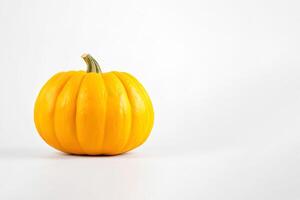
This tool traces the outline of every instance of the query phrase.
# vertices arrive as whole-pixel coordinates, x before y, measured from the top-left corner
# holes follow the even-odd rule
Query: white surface
[[[1,150],[1,160],[5,160],[1,168],[1,199],[135,199],[238,199],[279,199],[298,199],[300,194],[299,187],[300,183],[299,162],[299,142],[279,141],[277,143],[255,148],[243,148],[221,149],[217,151],[185,150],[152,150],[140,152],[135,152],[113,157],[79,157],[45,151],[17,149],[20,151],[12,150]]]
[[[260,0],[248,1],[228,0],[196,1],[157,1],[57,1],[20,1],[0,0],[0,64],[2,75],[0,79],[0,199],[82,199],[88,197],[92,199],[240,199],[300,199],[300,123],[300,26],[299,1]],[[117,70],[130,72],[143,83],[152,98],[155,110],[155,125],[149,140],[140,148],[131,153],[115,157],[76,157],[57,153],[45,145],[36,132],[33,122],[33,104],[40,88],[57,71],[86,68],[79,55],[86,52],[91,53],[103,67],[103,71]]]

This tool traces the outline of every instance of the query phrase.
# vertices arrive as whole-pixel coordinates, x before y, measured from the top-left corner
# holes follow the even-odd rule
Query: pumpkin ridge
[[[149,135],[153,127],[154,114],[153,111],[153,106],[148,94],[147,93],[145,89],[142,84],[140,84],[138,80],[133,76],[130,74],[126,72],[122,73],[129,78],[129,79],[133,80],[132,81],[141,92],[141,94],[143,97],[144,101],[146,104],[147,105],[146,108],[151,110],[151,114],[150,112],[147,112],[147,133],[146,131],[147,136],[141,141],[139,142],[135,148],[139,146],[145,142]]]
[[[37,108],[38,102],[41,100],[39,99],[42,92],[46,86],[49,82],[49,81],[54,79],[54,77],[59,78],[59,76],[65,73],[66,72],[60,72],[56,74],[49,79],[44,85],[41,89],[39,93],[36,101],[34,107],[34,117],[35,125],[39,133],[39,135],[47,144],[56,149],[56,147],[55,146],[50,144],[49,142],[48,144],[47,138],[42,134],[41,133],[40,121],[38,117],[38,106]]]
[[[63,146],[61,142],[59,140],[56,134],[55,125],[55,119],[54,121],[56,107],[57,105],[57,99],[60,94],[68,81],[71,79],[73,72],[74,71],[70,71],[70,72],[65,73],[69,75],[69,76],[64,82],[61,87],[57,93],[56,97],[55,95],[55,99],[54,103],[55,101],[53,108],[53,112],[52,116],[53,120],[52,124],[53,128],[53,135],[59,145],[63,151],[68,152]]]
[[[77,103],[77,112],[76,119],[77,127],[76,127],[78,139],[82,147],[87,155],[102,155],[102,150],[101,146],[103,141],[104,131],[103,127],[105,119],[106,103],[106,92],[100,76],[96,73],[92,72],[90,73],[86,73],[85,77],[82,81],[78,95]],[[80,120],[85,119],[82,121]]]
[[[129,107],[125,108],[119,105],[120,107],[118,108],[123,110],[119,113],[118,111],[118,115],[123,115],[121,116],[122,120],[121,124],[122,124],[121,130],[117,130],[118,134],[114,136],[119,139],[124,137],[123,133],[124,134],[126,135],[126,140],[116,140],[110,144],[113,148],[110,147],[106,145],[106,148],[109,148],[103,153],[106,155],[116,155],[122,153],[123,148],[126,144],[131,134],[131,107],[127,92],[124,85],[123,84],[117,75],[113,72],[108,73],[104,75],[110,76],[112,80],[115,79],[115,83],[112,84],[118,83],[120,88],[121,86],[123,90],[122,94],[118,96],[121,102],[121,98],[125,98],[127,103],[126,105]],[[124,109],[128,112],[130,113],[129,115],[128,113],[126,118],[124,115]],[[109,131],[107,131],[107,126],[106,129],[107,133],[109,133]],[[106,80],[105,76],[104,76],[104,80]],[[108,84],[106,81],[106,85]],[[122,128],[126,127],[126,129]],[[130,123],[127,122],[130,121]]]
[[[123,153],[124,149],[127,147],[130,140],[132,136],[132,129],[133,125],[132,127],[133,121],[132,109],[133,107],[131,101],[128,94],[128,91],[123,81],[119,76],[119,73],[121,72],[111,72],[116,75],[116,76],[120,81],[124,88],[126,92],[126,96],[127,96],[131,112],[131,117],[130,124],[131,122],[130,127],[129,136],[127,140],[123,146],[120,151]]]
[[[105,111],[105,115],[104,113],[105,119],[102,121],[104,121],[103,126],[103,137],[101,142],[101,146],[99,147],[102,147],[98,149],[102,151],[101,155],[102,154],[105,152],[103,152],[104,142],[106,138],[106,127],[107,113],[107,109],[108,101],[107,94],[108,96],[107,91],[107,87],[104,79],[103,78],[101,73],[98,75],[100,75],[102,80],[103,80],[103,84],[105,89],[106,94]]]
[[[75,131],[74,135],[79,147],[81,150],[83,154],[87,154],[86,153],[84,149],[81,145],[78,137],[77,130],[77,124],[76,120],[77,116],[77,102],[79,94],[79,93],[81,86],[82,83],[84,78],[86,77],[86,74],[84,74],[81,79],[79,85],[76,96],[75,101],[75,110],[74,114],[75,116],[74,120],[75,119],[74,123],[75,129],[74,127]]]
[[[135,148],[138,140],[138,139],[137,135],[135,138],[132,138],[131,144],[130,144],[126,146],[125,145],[125,150],[128,151],[129,151]],[[121,75],[126,77],[127,79],[127,81],[132,82],[130,83],[136,86],[136,84],[131,80],[133,79],[128,78],[124,72],[120,72],[122,73]],[[148,118],[148,115],[147,116]]]

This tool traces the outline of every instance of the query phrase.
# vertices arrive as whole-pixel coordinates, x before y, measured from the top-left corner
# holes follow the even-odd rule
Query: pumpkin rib
[[[100,146],[99,148],[99,152],[101,149],[102,153],[103,155],[103,149],[104,143],[106,136],[107,132],[106,134],[106,127],[107,113],[107,109],[108,103],[107,98],[108,100],[107,95],[107,87],[105,82],[102,76],[102,74],[99,74],[101,77],[104,87],[106,93],[105,106],[105,112],[103,122],[104,122],[103,125],[103,135],[101,143],[102,144],[98,146]],[[97,141],[99,137],[99,136],[98,134]]]
[[[130,151],[130,149],[134,148],[134,143],[135,145],[134,141],[136,140],[137,135],[135,134],[133,134],[134,131],[133,127],[134,127],[133,123],[136,123],[134,119],[135,116],[133,115],[130,117],[132,118],[131,122],[132,124],[131,129],[132,127],[131,132],[131,134],[129,139],[126,145],[124,146],[123,151],[125,152]],[[134,103],[132,103],[132,99],[129,97],[132,95],[128,95],[132,92],[129,92],[128,87],[128,83],[126,83],[126,81],[124,77],[121,76],[123,76],[122,72],[118,72],[118,76],[123,83],[124,87],[126,88],[126,92],[128,96],[129,100],[132,110],[136,110],[136,107],[132,105],[134,105]]]
[[[146,112],[148,117],[147,118],[147,127],[146,136],[139,142],[138,142],[137,146],[133,147],[135,148],[139,146],[145,142],[149,135],[153,127],[154,115],[153,110],[153,106],[148,94],[147,93],[145,89],[140,83],[137,79],[130,74],[126,72],[123,72],[124,76],[125,75],[134,82],[136,87],[139,88],[140,91],[147,105],[146,108],[147,108],[147,112]]]
[[[127,81],[131,82],[132,87],[134,87],[136,91],[137,90],[139,95],[143,100],[144,105],[145,107],[146,112],[148,107],[146,103],[145,105],[145,98],[140,88],[139,88],[137,83],[129,77],[126,73],[122,72],[121,74],[125,79],[126,77]],[[132,139],[132,144],[126,147],[126,151],[129,151],[135,148],[139,145],[140,141],[139,143],[140,138],[138,137],[136,137]],[[144,136],[147,135],[147,131],[143,131],[144,133],[145,135],[143,136],[143,140],[148,138]],[[147,113],[146,117],[147,116],[145,121],[149,121],[149,116]],[[146,128],[145,130],[147,130]]]
[[[62,90],[57,97],[56,102],[55,112],[54,119],[54,127],[57,137],[64,149],[68,150],[69,153],[76,154],[82,154],[83,152],[78,142],[74,133],[75,125],[73,120],[70,120],[75,116],[74,114],[76,111],[76,105],[75,103],[76,97],[80,83],[85,73],[80,71],[75,72],[65,84]],[[72,115],[64,112],[69,112],[70,110],[74,113]],[[71,94],[72,102],[69,98]]]
[[[109,119],[113,118],[113,121],[106,121],[105,133],[108,134],[113,134],[113,139],[111,135],[105,139],[103,154],[108,155],[114,155],[122,153],[123,146],[126,145],[127,141],[130,136],[131,118],[131,109],[129,100],[125,88],[123,84],[116,74],[111,72],[109,73],[104,73],[103,78],[105,82],[108,96],[107,101],[112,100],[119,97],[117,104],[113,103],[108,106],[106,111],[106,118]],[[110,132],[110,127],[113,126],[117,129],[111,130],[114,132]],[[108,95],[112,94],[113,96]],[[122,105],[121,103],[122,100]],[[118,106],[116,107],[113,106]]]
[[[84,74],[81,79],[79,85],[75,99],[75,107],[74,116],[75,114],[74,120],[74,124],[75,128],[74,129],[75,133],[74,134],[76,142],[77,140],[78,145],[81,150],[83,154],[86,154],[85,150],[83,148],[80,143],[79,138],[78,140],[77,129],[77,125],[76,121],[77,115],[77,102],[78,96],[82,82],[86,75],[87,74]]]
[[[126,150],[124,151],[129,151],[139,146],[144,143],[149,136],[153,125],[153,121],[154,117],[152,104],[150,99],[144,88],[139,85],[141,85],[138,80],[128,73],[124,72],[120,72],[119,75],[123,77],[123,78],[129,85],[130,88],[134,88],[131,92],[133,96],[136,91],[138,95],[139,95],[141,99],[144,106],[145,111],[144,112],[144,117],[145,129],[140,130],[142,133],[142,135],[135,138],[131,140],[131,145],[127,145]]]
[[[76,101],[75,104],[76,102],[75,119],[75,136],[77,140],[79,145],[84,153],[88,155],[90,153],[87,153],[87,152],[84,148],[80,141],[78,134],[79,131],[77,130],[78,128],[77,122],[78,114],[78,106],[79,102],[78,104],[79,93],[80,93],[83,81],[87,78],[87,74],[85,74],[82,79],[79,86],[76,97]]]
[[[101,147],[102,149],[101,150],[103,155],[105,155],[104,149],[105,145],[103,144],[105,144],[105,140],[107,140],[107,133],[108,135],[106,128],[108,127],[106,126],[107,120],[107,112],[108,108],[107,110],[108,106],[108,97],[106,97],[105,108],[105,120],[103,130],[103,137]],[[103,74],[100,74],[103,80],[104,87],[106,91],[106,93],[108,93],[107,84],[106,86],[105,80],[102,75]]]
[[[77,135],[81,145],[85,152],[90,155],[97,155],[101,154],[101,147],[104,134],[104,129],[103,129],[105,114],[106,105],[102,102],[106,102],[106,92],[103,83],[102,77],[95,73],[91,72],[92,73],[87,73],[81,84],[81,86],[78,94],[77,105],[77,109],[78,109],[76,117],[77,128]]]
[[[55,125],[55,121],[54,119],[56,110],[57,102],[58,97],[63,90],[63,89],[66,85],[67,82],[72,78],[72,74],[76,73],[72,71],[65,73],[69,75],[69,77],[63,82],[65,83],[62,83],[61,87],[54,98],[55,98],[54,103],[55,101],[53,108],[53,115],[52,113],[53,122],[52,120],[53,125],[52,123],[53,129],[53,134],[54,138],[58,141],[57,142],[63,150],[63,151],[67,152],[66,149],[59,140],[56,134]]]
[[[126,142],[124,142],[124,143],[117,152],[119,152],[123,153],[122,151],[125,146],[126,146],[128,141],[129,141],[131,135],[132,129],[132,106],[129,98],[128,93],[126,89],[126,88],[123,83],[118,76],[114,73],[111,74],[115,77],[116,77],[116,78],[120,83],[124,89],[124,91],[128,104],[129,108],[127,109],[130,110],[130,120],[128,135]]]
[[[60,72],[56,74],[49,79],[44,85],[40,91],[34,105],[34,118],[35,126],[38,131],[39,134],[43,140],[47,142],[46,138],[41,133],[42,131],[41,130],[42,128],[40,126],[40,121],[38,115],[39,117],[40,100],[41,96],[45,89],[47,84],[54,79],[59,78],[57,77],[63,73],[65,72]],[[53,145],[48,144],[51,146]]]
[[[60,150],[60,148],[59,144],[57,144],[57,148],[54,144],[49,143],[46,136],[44,136],[40,123],[39,112],[40,114],[40,101],[41,95],[42,95],[44,91],[47,87],[50,82],[59,78],[62,74],[67,73],[65,72],[59,72],[51,77],[44,85],[40,91],[38,95],[37,99],[35,103],[34,110],[34,119],[36,127],[41,138],[48,144],[52,147]]]
[[[129,138],[128,136],[127,140],[123,146],[120,150],[120,152],[124,153],[124,150],[125,148],[128,144],[132,136],[133,119],[133,115],[132,110],[133,107],[128,94],[128,91],[122,79],[120,78],[118,73],[120,72],[113,71],[112,73],[115,74],[118,79],[119,79],[125,90],[126,96],[128,99],[129,104],[131,112],[130,115],[131,120],[130,121],[130,125]]]

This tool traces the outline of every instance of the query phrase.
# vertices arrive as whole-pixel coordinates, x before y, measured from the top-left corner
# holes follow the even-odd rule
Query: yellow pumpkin
[[[85,155],[114,155],[123,153],[131,150],[144,143],[150,133],[153,126],[154,118],[154,114],[151,101],[145,89],[138,80],[128,73],[115,71],[106,73],[102,73],[98,64],[90,55],[84,54],[82,57],[87,65],[87,71],[72,71],[56,73],[42,88],[36,100],[34,110],[34,119],[37,130],[46,143],[59,150],[67,153]]]

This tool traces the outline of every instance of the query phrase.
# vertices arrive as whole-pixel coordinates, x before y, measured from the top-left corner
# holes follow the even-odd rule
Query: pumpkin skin
[[[67,153],[85,155],[114,155],[123,153],[132,150],[145,142],[149,135],[153,126],[154,118],[154,114],[151,101],[144,87],[140,84],[138,80],[128,73],[115,71],[106,73],[102,73],[97,62],[89,54],[84,54],[83,57],[88,66],[87,72],[79,71],[60,72],[53,76],[42,88],[36,100],[34,110],[34,119],[37,131],[46,143],[58,150]]]

